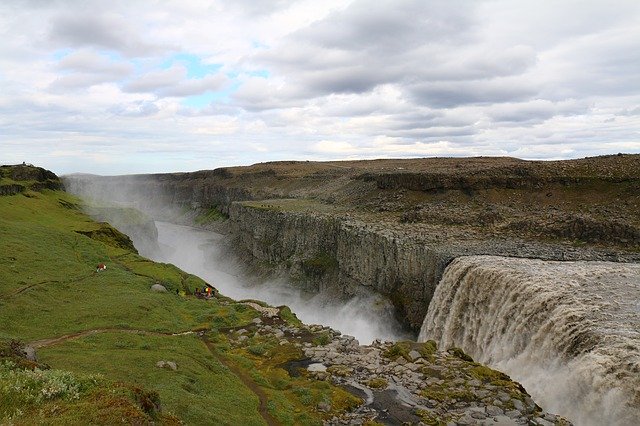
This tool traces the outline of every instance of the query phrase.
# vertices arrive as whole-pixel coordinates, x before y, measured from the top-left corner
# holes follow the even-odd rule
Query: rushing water
[[[456,259],[446,270],[433,298],[418,340],[435,339],[442,347],[459,346],[476,359],[507,373],[520,382],[546,410],[565,415],[579,425],[637,425],[640,420],[640,265],[603,262],[554,262],[486,256],[475,256]]]
[[[164,222],[156,222],[160,249],[141,253],[153,260],[173,264],[188,272],[198,276],[214,286],[225,295],[237,299],[258,299],[275,306],[288,305],[302,321],[308,324],[320,324],[329,326],[346,334],[354,336],[363,344],[367,344],[375,339],[396,340],[407,337],[393,316],[392,308],[388,301],[376,296],[353,298],[347,301],[339,300],[329,294],[307,294],[283,281],[254,282],[251,278],[244,276],[241,265],[232,263],[227,258],[223,261],[221,242],[222,236],[213,232]]]

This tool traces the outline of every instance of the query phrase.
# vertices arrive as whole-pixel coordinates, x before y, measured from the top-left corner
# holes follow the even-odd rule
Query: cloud
[[[161,110],[155,102],[142,100],[143,101],[138,101],[127,104],[122,104],[111,107],[109,110],[110,111],[117,115],[133,117],[144,117],[153,115],[159,112]]]
[[[3,157],[48,164],[57,171],[74,172],[76,167],[90,167],[77,152],[105,152],[109,159],[101,162],[102,171],[132,172],[186,170],[281,159],[374,158],[378,156],[445,155],[517,155],[532,158],[574,157],[624,151],[640,153],[640,3],[634,1],[588,2],[569,0],[558,3],[502,0],[456,1],[383,0],[374,2],[362,0],[286,0],[271,2],[207,2],[191,1],[150,3],[125,0],[77,2],[0,1],[0,130]],[[110,152],[119,152],[128,159],[120,162]]]
[[[49,89],[55,92],[85,88],[102,83],[113,82],[118,82],[128,77],[133,74],[134,68],[131,64],[123,61],[107,57],[90,50],[80,50],[71,53],[65,56],[56,64],[56,68],[62,73],[50,84]]]
[[[128,56],[146,56],[163,51],[167,48],[145,41],[134,25],[134,20],[121,14],[105,11],[101,5],[94,3],[85,3],[79,8],[71,12],[66,11],[54,18],[51,22],[49,37],[54,44],[66,47],[89,47],[100,48],[119,52]]]
[[[209,91],[215,91],[220,89],[229,81],[224,75],[220,74],[208,75],[201,78],[187,78],[187,69],[181,65],[175,65],[167,69],[147,73],[127,83],[123,87],[123,91],[131,93],[153,93],[160,97],[182,97],[196,95]]]

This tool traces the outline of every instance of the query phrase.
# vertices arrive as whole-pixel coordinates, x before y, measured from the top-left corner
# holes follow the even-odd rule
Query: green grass
[[[90,371],[102,374],[118,381],[124,381],[146,388],[153,389],[158,393],[165,408],[189,424],[198,423],[207,418],[218,419],[218,424],[262,424],[262,420],[257,411],[258,399],[241,382],[235,375],[210,354],[203,342],[194,335],[175,336],[144,335],[135,333],[115,332],[96,334],[80,339],[68,341],[63,344],[41,350],[41,360],[51,365],[64,365],[70,357],[75,362],[67,368],[74,372]],[[174,371],[168,368],[157,368],[156,363],[161,360],[177,362],[178,369]],[[243,407],[243,410],[229,410],[229,407]]]
[[[219,221],[223,220],[228,219],[228,215],[224,214],[216,205],[200,213],[195,219],[195,223],[199,225],[207,224],[207,223]]]
[[[316,276],[320,276],[328,272],[336,269],[338,265],[337,259],[333,256],[327,253],[322,252],[317,254],[313,257],[306,259],[302,261],[302,267],[304,271],[308,274]]]
[[[83,201],[63,192],[45,190],[0,198],[0,341],[41,342],[37,351],[39,362],[51,366],[51,377],[64,378],[63,383],[84,383],[86,377],[97,375],[100,379],[71,398],[60,396],[34,404],[7,388],[16,375],[27,377],[30,373],[24,371],[0,376],[0,389],[5,389],[0,415],[0,424],[10,418],[14,424],[111,424],[120,422],[174,424],[181,421],[191,424],[265,424],[258,410],[258,395],[220,360],[233,355],[233,362],[267,395],[269,412],[283,424],[318,424],[330,414],[316,412],[318,401],[330,402],[334,414],[358,404],[357,398],[324,382],[305,378],[291,378],[277,365],[302,356],[297,348],[265,339],[253,338],[241,349],[232,349],[225,334],[236,328],[248,326],[259,313],[249,306],[222,297],[206,301],[176,294],[176,290],[189,292],[204,285],[204,281],[169,264],[155,263],[140,256],[123,242],[123,236],[107,224],[94,222],[77,208]],[[197,334],[172,335],[192,330],[204,330],[213,344],[209,348]],[[280,309],[284,322],[300,324],[287,307]],[[175,361],[179,369],[157,368],[157,361]],[[170,292],[158,293],[149,290],[154,283],[162,283]],[[96,264],[107,263],[107,271],[96,273]],[[0,360],[15,359],[0,350]],[[66,340],[52,343],[49,339],[70,336]],[[28,362],[18,368],[33,368],[33,363]]]

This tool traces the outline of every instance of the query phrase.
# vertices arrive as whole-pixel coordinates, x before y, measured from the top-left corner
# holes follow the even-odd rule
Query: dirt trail
[[[55,345],[66,341],[80,338],[99,333],[116,332],[135,334],[139,334],[159,336],[178,336],[190,334],[194,334],[194,331],[189,331],[174,333],[157,332],[135,329],[105,328],[101,329],[93,329],[69,334],[57,337],[39,340],[28,343],[28,345],[36,349]]]
[[[257,396],[259,400],[258,412],[269,426],[276,426],[281,424],[268,412],[267,405],[268,397],[262,389],[243,371],[217,354],[206,334],[198,333],[210,353],[224,365],[241,380],[243,384]],[[197,333],[191,330],[182,332],[172,333],[156,332],[136,329],[103,328],[101,329],[92,329],[50,338],[33,341],[27,344],[35,349],[52,346],[67,341],[85,337],[93,334],[113,332],[162,336],[179,336]]]
[[[281,424],[268,412],[267,405],[268,398],[264,391],[244,372],[236,366],[217,354],[211,343],[205,335],[203,335],[202,339],[211,354],[232,371],[243,383],[249,389],[258,397],[259,401],[258,412],[269,426],[276,426]]]
[[[87,275],[84,275],[66,280],[48,280],[30,284],[16,289],[12,291],[5,294],[0,294],[0,299],[7,299],[22,293],[30,289],[41,285],[48,284],[69,284],[83,280],[89,278],[95,274],[95,272]]]

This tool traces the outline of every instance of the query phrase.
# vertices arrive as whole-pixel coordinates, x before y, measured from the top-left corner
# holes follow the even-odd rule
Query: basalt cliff
[[[81,195],[126,202],[157,219],[215,226],[215,219],[225,218],[223,228],[228,231],[234,253],[265,272],[284,274],[315,290],[327,289],[346,296],[371,291],[385,295],[395,306],[399,319],[415,333],[420,329],[430,301],[447,265],[457,256],[487,255],[554,260],[590,260],[640,263],[640,155],[617,155],[562,161],[527,161],[511,158],[442,158],[332,162],[276,162],[187,173],[102,177],[83,175],[66,176],[66,189]]]

